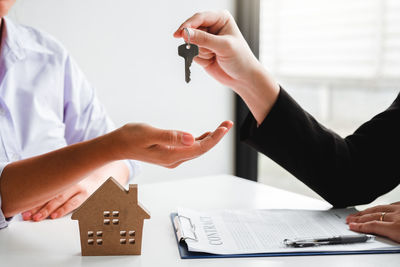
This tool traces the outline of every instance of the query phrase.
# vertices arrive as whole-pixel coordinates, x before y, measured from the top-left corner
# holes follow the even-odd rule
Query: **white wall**
[[[116,125],[120,126],[128,122],[145,122],[161,128],[174,128],[188,131],[196,135],[215,128],[222,120],[233,119],[233,94],[211,78],[196,64],[192,65],[192,81],[187,85],[184,81],[184,61],[177,54],[177,46],[184,42],[174,39],[172,35],[176,28],[187,18],[196,12],[204,10],[227,9],[233,12],[234,0],[205,0],[201,1],[189,0],[158,0],[144,1],[120,0],[116,1],[106,0],[34,0],[18,0],[8,16],[20,23],[36,27],[50,33],[63,43],[77,61],[91,82],[97,89],[98,94]],[[233,131],[211,151],[200,158],[184,164],[176,169],[171,170],[144,163],[138,182],[150,182],[221,173],[233,173]]]

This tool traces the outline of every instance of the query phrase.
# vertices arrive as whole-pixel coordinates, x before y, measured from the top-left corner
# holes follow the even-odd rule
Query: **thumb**
[[[227,47],[226,39],[222,36],[215,35],[201,30],[189,28],[187,28],[187,32],[184,28],[183,31],[183,37],[186,42],[188,42],[190,36],[190,43],[196,44],[197,45],[211,50],[217,52],[221,51]],[[189,38],[188,36],[188,31],[189,33]]]
[[[174,146],[188,146],[192,145],[195,141],[195,139],[191,134],[184,132],[173,130],[159,130],[157,134],[155,136],[156,140],[154,140],[154,143],[165,145]]]

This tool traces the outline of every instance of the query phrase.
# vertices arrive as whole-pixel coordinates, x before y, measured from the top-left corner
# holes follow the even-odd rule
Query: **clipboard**
[[[350,251],[329,251],[307,252],[267,253],[269,252],[262,253],[242,254],[215,254],[200,252],[193,252],[189,251],[185,241],[186,239],[190,239],[197,238],[195,231],[195,226],[191,223],[190,218],[180,216],[176,213],[171,213],[170,217],[174,231],[177,243],[178,249],[181,259],[192,259],[215,258],[236,258],[259,257],[270,257],[293,256],[304,256],[327,255],[341,255],[376,254],[385,254],[400,253],[400,249],[376,250]],[[192,226],[191,231],[186,231],[182,229],[182,221],[187,220],[190,226]]]

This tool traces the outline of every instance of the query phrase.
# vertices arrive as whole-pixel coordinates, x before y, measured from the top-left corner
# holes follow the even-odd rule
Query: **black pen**
[[[374,240],[376,236],[368,235],[345,235],[341,236],[326,237],[316,238],[294,239],[293,240],[289,239],[285,239],[283,242],[286,246],[295,247],[310,247],[322,245],[323,245],[346,244],[366,242],[370,240]]]

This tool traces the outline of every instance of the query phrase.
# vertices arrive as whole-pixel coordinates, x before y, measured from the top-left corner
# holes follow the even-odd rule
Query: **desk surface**
[[[125,256],[81,257],[80,252],[80,246],[78,225],[77,221],[73,221],[68,217],[56,220],[47,220],[39,223],[16,221],[12,222],[8,228],[0,231],[0,266],[133,266],[138,267],[142,266],[151,267],[161,266],[165,267],[174,266],[227,266],[231,267],[238,266],[254,267],[261,266],[342,266],[383,266],[387,267],[400,265],[400,254],[373,255],[329,256],[317,256],[254,258],[182,260],[180,259],[169,215],[177,206],[199,209],[213,209],[228,208],[235,209],[246,208],[250,209],[259,208],[292,208],[315,209],[326,209],[331,206],[324,202],[235,177],[226,175],[196,178],[162,183],[139,185],[139,200],[151,213],[151,219],[145,221],[142,256]]]

